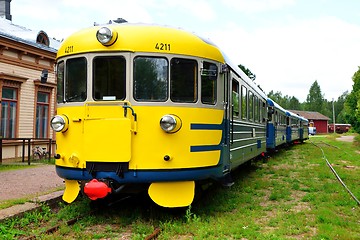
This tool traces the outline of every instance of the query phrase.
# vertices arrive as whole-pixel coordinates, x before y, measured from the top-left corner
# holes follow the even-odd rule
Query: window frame
[[[66,59],[65,63],[64,74],[65,75],[64,82],[64,101],[69,103],[78,102],[84,102],[87,100],[88,96],[87,92],[88,88],[88,58],[84,56],[77,56],[79,57],[70,58]],[[70,89],[68,85],[69,85],[69,67],[68,62],[71,61],[75,60],[76,59],[84,59],[85,61],[85,71],[84,76],[85,74],[85,79],[84,83],[85,83],[84,89],[80,89],[86,91],[80,92],[80,96],[79,94],[69,94],[69,89]],[[80,101],[75,99],[79,97],[81,97]],[[81,96],[81,93],[84,93],[85,95],[86,96]]]
[[[248,119],[248,91],[246,86],[245,85],[241,85],[241,119],[246,120]]]
[[[37,90],[36,97],[35,116],[35,121],[34,134],[35,138],[48,138],[50,133],[49,125],[48,125],[50,117],[51,107],[50,102],[51,104],[51,92],[45,91]],[[38,129],[38,107],[47,107],[47,116],[45,116],[45,118],[43,122],[40,120],[40,129]],[[39,102],[39,93],[44,94],[47,96],[47,102]],[[41,112],[42,111],[45,109],[41,108]],[[46,127],[46,128],[43,127],[47,126]]]
[[[133,74],[132,83],[132,96],[135,101],[140,102],[164,102],[168,101],[168,100],[170,96],[169,92],[170,80],[170,63],[168,58],[164,56],[160,55],[148,56],[150,55],[138,55],[133,58],[132,70]],[[165,99],[157,100],[153,100],[145,99],[147,100],[140,99],[136,97],[136,75],[135,62],[137,58],[151,58],[162,59],[166,60],[167,65],[166,78],[166,95]]]
[[[10,86],[4,85],[1,90],[2,91],[1,98],[1,136],[4,138],[16,138],[18,133],[19,110],[19,96],[20,88],[15,86]],[[10,89],[15,91],[15,99],[5,98],[3,96],[4,89]],[[10,130],[10,124],[9,123],[12,119],[8,117],[11,116],[11,103],[15,103],[15,118],[12,123],[13,127],[11,133]],[[6,123],[7,121],[6,128],[6,132],[3,128],[4,126],[3,121],[3,117],[4,103],[7,103],[8,106],[7,111],[7,116]]]
[[[201,102],[202,104],[211,105],[216,105],[218,96],[217,91],[218,83],[219,69],[217,65],[215,63],[207,61],[202,61],[202,67],[200,70],[200,80],[201,90],[200,88]],[[205,81],[211,81],[211,82],[213,86],[211,89],[212,89],[212,101],[205,101],[204,97],[205,93]],[[210,73],[211,68],[210,66],[215,66],[216,68],[216,75],[214,76],[206,76],[203,74],[205,67],[204,67],[207,63],[210,67],[206,70],[209,70]],[[210,78],[214,77],[214,79],[212,79]],[[207,79],[204,78],[206,77]]]
[[[196,103],[198,102],[199,94],[199,64],[197,59],[188,58],[180,57],[174,57],[170,59],[170,73],[169,77],[170,81],[169,88],[170,86],[170,100],[174,103],[187,103],[191,104]],[[174,79],[173,73],[174,73],[173,65],[173,61],[177,61],[176,60],[186,61],[195,63],[195,65],[193,65],[195,68],[193,72],[195,76],[194,76],[193,80],[194,84],[193,93],[194,93],[193,100],[186,101],[180,99],[182,97],[185,98],[184,96],[174,96],[174,91],[172,90],[176,89],[177,91],[177,87],[175,87],[173,83],[174,83],[173,79]],[[175,99],[176,97],[179,98],[179,99]]]
[[[91,98],[95,101],[107,101],[111,100],[116,101],[122,101],[126,99],[127,93],[127,70],[128,72],[127,65],[127,59],[125,56],[121,55],[97,55],[92,58],[91,57],[91,62],[92,70],[91,68],[92,74],[91,79],[92,93]],[[101,99],[96,97],[96,92],[94,92],[98,89],[95,87],[95,81],[96,73],[95,75],[96,66],[95,68],[96,63],[94,62],[98,59],[102,59],[100,58],[113,59],[118,58],[122,60],[124,65],[123,71],[123,79],[121,80],[124,80],[123,85],[122,93],[122,98],[116,98],[116,94],[115,96],[109,95],[103,95]],[[115,97],[115,99],[112,98]]]

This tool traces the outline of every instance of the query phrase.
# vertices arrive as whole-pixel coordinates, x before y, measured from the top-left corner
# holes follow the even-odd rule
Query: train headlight
[[[99,29],[96,34],[97,40],[102,44],[106,46],[109,46],[113,44],[117,39],[117,32],[110,29],[106,27],[103,27]]]
[[[64,115],[57,115],[53,117],[50,122],[50,125],[53,130],[57,132],[65,132],[68,128],[68,122],[69,124],[68,118]]]
[[[178,131],[181,127],[182,123],[179,117],[178,117],[174,115],[169,114],[163,116],[160,121],[160,126],[162,129],[163,130],[168,133],[174,133]]]

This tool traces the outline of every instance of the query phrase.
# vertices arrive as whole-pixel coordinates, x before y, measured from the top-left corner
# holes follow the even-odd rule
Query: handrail
[[[10,140],[13,141],[21,141],[22,143],[22,162],[25,162],[25,147],[27,141],[28,165],[30,165],[31,147],[31,145],[35,143],[37,141],[48,141],[48,152],[49,152],[48,156],[48,160],[50,160],[51,159],[52,145],[53,140],[50,138],[4,138],[0,137],[0,164],[2,164],[3,156],[3,151],[2,153],[3,147],[3,143],[4,139],[6,141]]]

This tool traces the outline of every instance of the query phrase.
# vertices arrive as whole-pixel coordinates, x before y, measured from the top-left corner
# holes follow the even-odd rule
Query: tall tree
[[[301,105],[299,101],[296,97],[294,97],[294,96],[290,98],[289,103],[289,107],[287,108],[294,110],[302,110]]]
[[[306,101],[305,107],[307,111],[323,112],[324,108],[324,98],[321,92],[321,89],[316,79],[315,81],[310,88],[309,93],[307,96]]]
[[[336,118],[335,116],[336,123],[346,123],[345,114],[346,114],[345,109],[345,103],[346,99],[349,94],[348,91],[345,91],[342,95],[338,97],[337,101],[334,102],[334,107]]]
[[[285,109],[296,110],[302,110],[301,105],[299,101],[296,97],[287,95],[283,96],[281,92],[279,91],[275,92],[272,90],[266,95]]]
[[[360,107],[360,67],[358,67],[358,71],[354,73],[353,78],[352,76],[353,84],[353,88],[349,95],[347,97],[345,103],[345,118],[347,122],[351,124],[353,129],[357,132],[360,133],[360,115],[359,111]]]

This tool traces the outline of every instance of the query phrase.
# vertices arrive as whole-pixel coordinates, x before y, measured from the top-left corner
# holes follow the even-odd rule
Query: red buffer
[[[107,184],[103,182],[99,182],[96,178],[92,180],[84,186],[84,192],[91,200],[95,200],[99,198],[103,198],[107,196],[112,190],[111,189]]]

